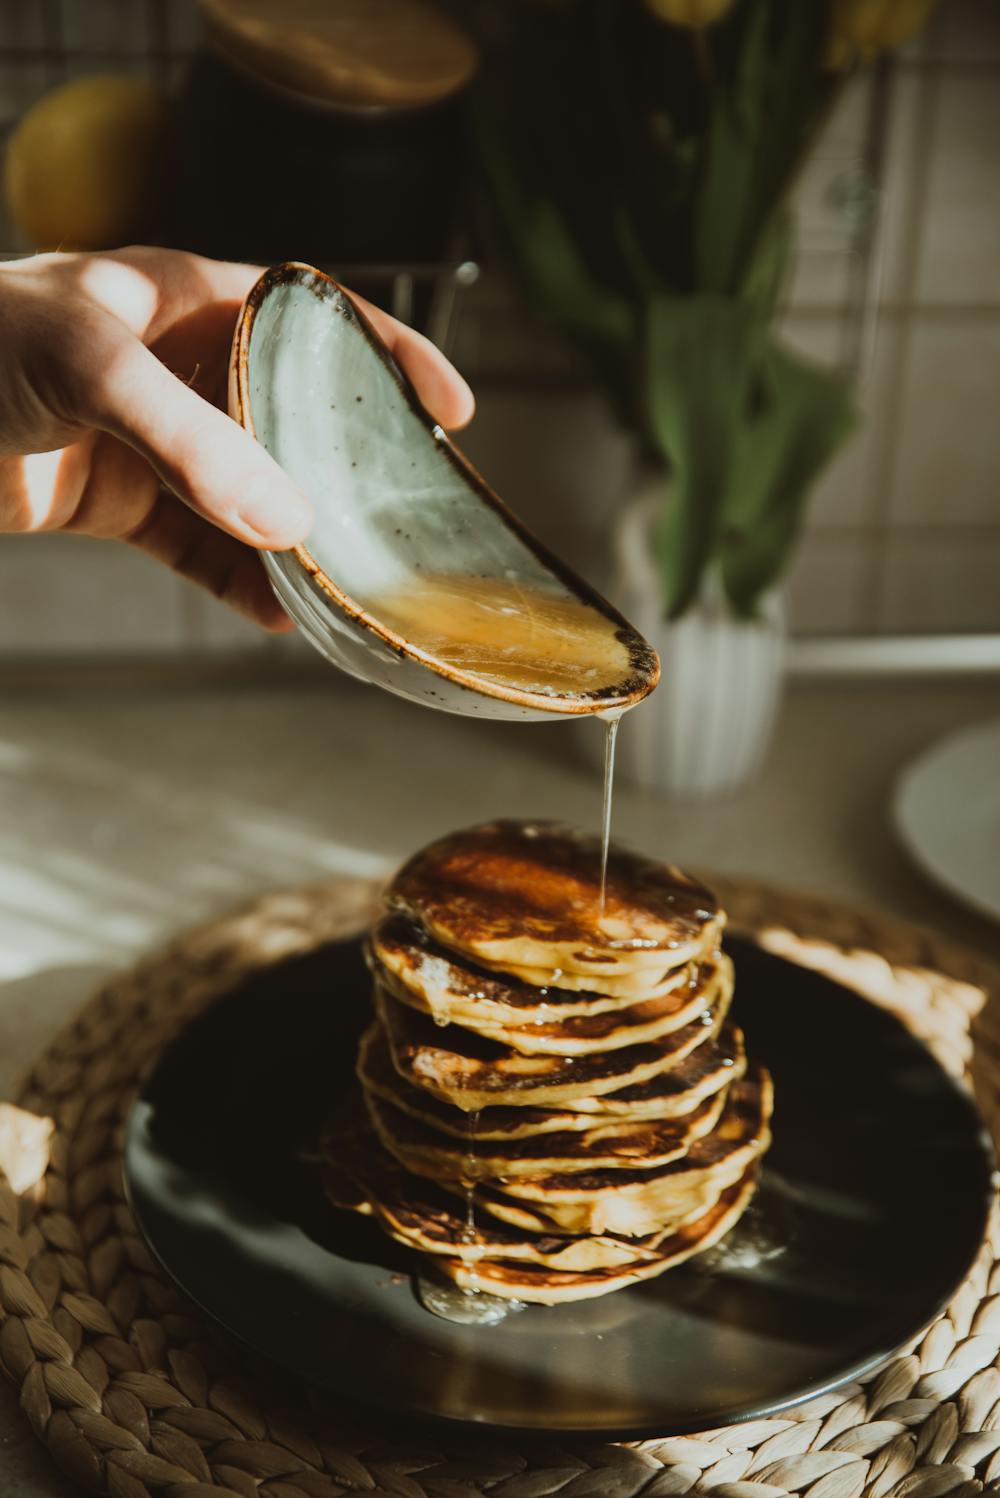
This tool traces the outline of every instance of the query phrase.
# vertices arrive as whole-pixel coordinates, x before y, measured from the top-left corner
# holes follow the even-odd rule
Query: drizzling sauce
[[[577,700],[626,686],[634,672],[629,652],[612,620],[569,595],[554,595],[516,580],[430,573],[369,602],[367,611],[413,647],[449,666],[481,677],[484,682],[550,697]]]
[[[468,1267],[469,1284],[465,1287],[441,1282],[429,1276],[421,1276],[417,1283],[418,1297],[426,1309],[443,1319],[466,1325],[496,1325],[505,1319],[511,1312],[522,1309],[521,1302],[485,1293],[479,1286],[474,1260]],[[477,1173],[476,1137],[479,1119],[479,1110],[467,1114],[467,1126],[464,1186],[466,1210],[462,1241],[467,1246],[476,1242],[475,1187]]]
[[[622,712],[618,711],[602,715],[605,723],[605,746],[603,792],[600,888],[598,916],[603,918],[606,902],[607,869],[610,845],[616,740]]]
[[[475,1208],[475,1188],[477,1173],[476,1137],[479,1118],[479,1109],[467,1114],[466,1125],[466,1152],[464,1166],[465,1177],[464,1184],[466,1196],[466,1213],[464,1235],[464,1241],[468,1244],[474,1243],[476,1235]]]

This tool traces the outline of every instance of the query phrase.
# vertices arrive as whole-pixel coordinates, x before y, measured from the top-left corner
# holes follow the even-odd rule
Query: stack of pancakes
[[[754,1191],[759,1161],[769,1142],[771,1087],[767,1072],[748,1063],[741,1031],[726,1018],[733,990],[732,964],[719,945],[725,917],[709,891],[673,867],[611,849],[603,911],[600,902],[600,850],[596,841],[551,824],[496,822],[446,837],[412,858],[391,882],[368,948],[377,1017],[361,1043],[358,1071],[365,1103],[363,1114],[331,1133],[327,1146],[326,1189],[336,1204],[371,1214],[396,1239],[425,1253],[459,1286],[524,1301],[551,1303],[595,1296],[659,1273],[718,1241],[744,1211]]]

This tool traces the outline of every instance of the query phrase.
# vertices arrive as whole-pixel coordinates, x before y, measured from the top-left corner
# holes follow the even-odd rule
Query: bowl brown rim
[[[344,299],[360,330],[431,437],[459,473],[547,569],[561,581],[575,598],[595,609],[615,627],[616,637],[628,650],[631,673],[622,683],[582,700],[558,699],[566,705],[555,707],[551,696],[491,682],[440,660],[381,623],[329,577],[302,542],[289,549],[312,580],[348,618],[361,625],[399,655],[414,660],[455,684],[475,693],[560,717],[582,716],[634,706],[654,689],[660,678],[659,656],[637,630],[600,594],[542,544],[499,497],[442,428],[425,410],[411,383],[350,292],[333,277],[305,262],[287,261],[267,268],[249,291],[239,314],[233,339],[230,366],[230,414],[256,439],[248,377],[248,364],[254,320],[265,299],[275,287],[294,282],[307,286],[321,300],[329,298],[329,291],[317,292],[316,287],[330,288]]]

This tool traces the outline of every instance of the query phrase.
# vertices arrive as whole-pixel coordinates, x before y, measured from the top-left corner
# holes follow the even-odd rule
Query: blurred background
[[[152,242],[266,262],[289,258],[315,262],[429,333],[474,385],[479,411],[460,444],[536,533],[605,591],[661,650],[663,684],[622,726],[616,833],[696,866],[812,886],[941,922],[995,949],[996,929],[949,907],[907,857],[985,916],[1000,917],[1000,422],[1000,3],[990,0],[297,0],[0,0],[1,250]],[[517,731],[416,711],[334,672],[298,637],[268,637],[128,547],[52,535],[0,538],[0,783],[11,807],[0,849],[11,963],[18,972],[58,951],[121,951],[257,888],[336,869],[377,873],[442,828],[493,815],[545,814],[596,824],[601,736],[596,724]]]
[[[614,533],[645,475],[635,439],[612,413],[605,381],[513,274],[517,261],[494,230],[475,135],[467,127],[477,54],[511,45],[496,33],[515,24],[580,25],[558,0],[465,6],[469,55],[447,34],[402,68],[395,99],[392,56],[348,87],[328,57],[311,64],[310,29],[323,5],[280,7],[281,48],[252,39],[266,5],[199,5],[181,0],[0,0],[0,147],[39,100],[67,81],[109,76],[148,81],[165,97],[172,148],[137,168],[135,137],[152,130],[144,102],[105,90],[67,101],[56,132],[100,135],[100,114],[119,115],[132,146],[105,154],[106,219],[142,236],[250,259],[303,258],[326,265],[423,324],[445,347],[477,391],[479,414],[461,442],[501,494],[546,540],[598,575]],[[853,383],[861,420],[818,473],[782,576],[788,630],[795,641],[862,639],[1000,633],[1000,429],[995,414],[1000,381],[1000,7],[988,0],[945,0],[914,35],[892,48],[874,44],[843,79],[822,123],[804,141],[793,194],[798,233],[774,317],[788,345]],[[238,657],[241,671],[267,670],[287,654],[320,671],[298,639],[272,641],[130,550],[56,536],[0,539],[0,667],[97,663],[122,656],[195,674],[208,663]],[[6,210],[0,244],[9,255],[30,248],[33,228],[71,244],[77,227],[63,174],[76,175],[71,150],[62,166],[36,144],[32,194],[54,200],[34,210],[49,224]],[[304,157],[285,182],[276,183],[274,163],[286,152]],[[513,72],[492,84],[517,93],[525,84]],[[363,32],[365,7],[346,7],[352,26]],[[377,32],[382,6],[373,5],[367,23]]]

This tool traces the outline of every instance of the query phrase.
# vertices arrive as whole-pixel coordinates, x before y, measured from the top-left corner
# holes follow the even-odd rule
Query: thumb
[[[226,532],[253,547],[283,550],[304,539],[312,526],[313,512],[310,502],[273,459],[245,430],[183,383],[136,338],[119,343],[95,383],[92,417],[95,424],[134,447],[150,464],[164,483],[195,511]]]

